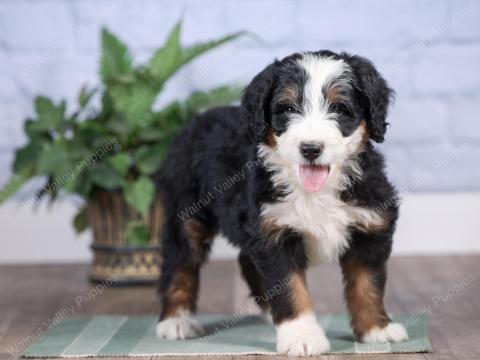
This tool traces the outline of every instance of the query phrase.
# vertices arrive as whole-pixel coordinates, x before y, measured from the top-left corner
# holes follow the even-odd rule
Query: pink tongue
[[[311,192],[316,192],[320,190],[325,186],[328,174],[328,166],[310,165],[300,165],[300,177],[303,185],[306,191]]]

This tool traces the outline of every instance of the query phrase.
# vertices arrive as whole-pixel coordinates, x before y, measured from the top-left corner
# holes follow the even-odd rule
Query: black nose
[[[312,161],[319,157],[323,149],[323,145],[316,143],[301,143],[300,147],[300,151],[303,157],[308,160]]]

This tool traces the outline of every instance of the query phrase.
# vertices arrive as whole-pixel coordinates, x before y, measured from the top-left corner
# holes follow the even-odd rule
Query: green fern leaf
[[[136,126],[146,122],[148,118],[151,108],[155,100],[157,94],[156,90],[152,88],[150,84],[139,80],[132,86],[125,86],[121,84],[112,84],[109,89],[111,94],[115,109],[126,116],[126,119],[131,126]]]
[[[243,91],[242,87],[221,86],[204,92],[195,92],[185,101],[186,114],[187,120],[203,110],[210,108],[229,104],[240,99]]]
[[[79,234],[86,230],[89,226],[88,211],[86,207],[83,207],[78,211],[73,220],[73,226],[77,234]]]
[[[151,75],[155,81],[158,89],[161,89],[164,83],[183,66],[199,56],[211,50],[235,39],[245,34],[245,32],[239,32],[231,34],[215,40],[193,45],[183,50],[180,43],[181,23],[178,22],[170,34],[164,47],[156,52],[150,61],[149,66],[149,70]]]
[[[129,182],[125,188],[124,193],[126,202],[130,205],[136,209],[143,215],[147,215],[153,202],[155,194],[155,183],[148,177],[144,176],[132,182]]]
[[[65,117],[66,105],[65,101],[61,101],[57,106],[48,98],[41,96],[37,96],[35,99],[35,107],[38,119],[29,123],[29,132],[36,133],[47,132],[50,130],[59,130]]]
[[[130,246],[148,246],[150,239],[150,235],[149,230],[143,223],[132,221],[127,226],[126,237],[127,241]]]
[[[239,32],[230,34],[218,39],[210,41],[203,43],[195,44],[187,48],[183,52],[182,65],[187,63],[206,52],[236,39],[246,34],[246,32]]]
[[[163,84],[178,68],[182,66],[182,50],[180,42],[181,27],[181,23],[179,20],[170,33],[164,46],[157,51],[150,60],[149,65],[150,74],[155,80],[157,89],[161,88]]]
[[[227,105],[240,99],[242,94],[242,87],[221,86],[207,91],[199,91],[195,92],[183,102],[176,101],[169,104],[159,112],[155,114],[155,122],[157,126],[161,128],[166,132],[175,133],[176,129],[182,127],[193,119],[193,117],[203,110],[213,107]]]
[[[132,59],[127,47],[124,43],[123,43],[114,35],[105,28],[102,28],[102,54],[100,70],[100,75],[103,81],[107,82],[116,77],[123,78],[121,77],[132,73]]]
[[[16,175],[15,175],[7,182],[1,190],[0,188],[0,204],[4,203],[5,201],[16,193],[31,177],[30,173],[26,172],[24,172],[24,173]]]

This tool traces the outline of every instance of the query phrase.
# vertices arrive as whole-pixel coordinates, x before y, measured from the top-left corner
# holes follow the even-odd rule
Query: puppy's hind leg
[[[207,256],[210,248],[213,233],[205,222],[196,218],[190,218],[181,222],[177,219],[166,223],[162,248],[162,255],[163,259],[160,283],[160,291],[162,310],[156,332],[158,337],[172,340],[196,337],[202,334],[203,330],[199,323],[193,318],[196,308],[199,286],[199,271]]]

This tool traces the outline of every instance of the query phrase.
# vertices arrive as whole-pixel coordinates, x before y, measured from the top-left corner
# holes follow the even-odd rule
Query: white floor
[[[394,243],[394,254],[398,255],[460,254],[480,253],[480,192],[474,193],[456,193],[410,194],[403,197],[400,217]],[[27,262],[76,262],[89,260],[91,255],[89,248],[91,237],[90,232],[77,236],[70,225],[76,207],[70,202],[63,202],[50,209],[43,207],[33,212],[28,204],[19,212],[18,203],[8,203],[0,208],[0,234],[1,240],[0,263]],[[228,245],[224,239],[215,242],[212,259],[230,259],[236,257],[237,251]]]

